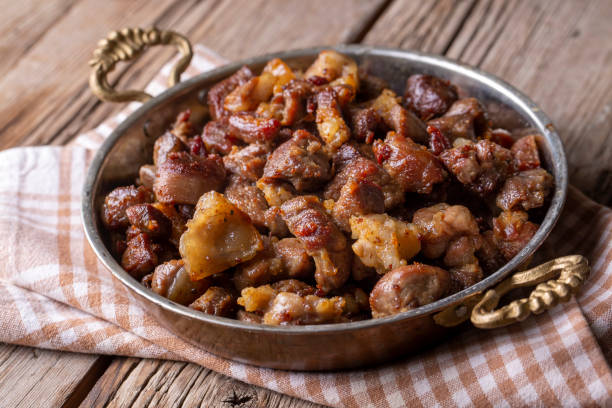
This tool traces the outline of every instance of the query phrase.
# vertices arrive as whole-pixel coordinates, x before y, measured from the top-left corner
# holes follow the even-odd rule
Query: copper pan
[[[144,103],[115,129],[98,151],[88,171],[82,197],[82,219],[88,240],[99,258],[118,280],[128,287],[142,305],[158,322],[183,339],[214,354],[233,360],[265,367],[295,370],[327,370],[360,367],[399,358],[448,337],[450,331],[468,321],[480,328],[495,328],[525,319],[532,313],[540,313],[569,298],[587,278],[589,270],[586,260],[578,255],[559,258],[522,272],[515,272],[525,265],[549,234],[559,217],[566,197],[567,183],[567,164],[562,144],[549,119],[530,99],[500,79],[474,68],[442,57],[411,51],[356,45],[342,45],[331,47],[353,58],[375,75],[386,79],[397,93],[402,93],[406,77],[413,73],[428,73],[450,80],[467,94],[477,97],[485,105],[495,125],[509,129],[533,128],[542,134],[538,141],[544,165],[554,176],[555,185],[550,205],[535,236],[515,258],[484,280],[460,292],[419,308],[385,318],[350,323],[284,327],[257,325],[201,313],[170,301],[152,292],[130,276],[112,256],[105,243],[99,210],[105,194],[117,185],[133,183],[140,165],[150,162],[155,137],[163,132],[181,110],[190,108],[195,119],[203,119],[208,113],[202,98],[207,88],[246,65],[257,71],[271,58],[281,58],[294,68],[306,68],[325,46],[274,53],[232,63],[177,84],[180,74],[187,66],[191,57],[191,48],[188,41],[177,33],[157,30],[125,29],[113,33],[99,44],[91,64],[93,69],[90,81],[94,93],[106,101],[140,101]],[[135,58],[147,47],[156,44],[175,44],[183,56],[171,74],[171,88],[154,98],[142,91],[117,92],[107,82],[106,75],[120,61]],[[528,297],[516,300],[496,310],[501,296],[517,286],[536,286]]]

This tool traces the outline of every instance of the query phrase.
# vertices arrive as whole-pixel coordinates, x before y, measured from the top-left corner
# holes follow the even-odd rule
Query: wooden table
[[[612,4],[611,0],[575,1],[543,0],[471,0],[281,1],[246,0],[225,2],[186,0],[131,1],[67,0],[0,0],[0,31],[4,39],[0,48],[0,149],[23,145],[64,144],[81,132],[92,128],[122,107],[101,103],[89,92],[87,62],[97,41],[114,28],[156,25],[183,33],[195,43],[203,43],[227,58],[236,59],[273,51],[323,44],[362,43],[419,50],[446,55],[498,75],[529,95],[550,115],[566,146],[572,182],[593,198],[605,204],[612,204]],[[307,407],[315,405],[242,383],[192,364],[152,360],[54,352],[0,344],[0,406],[98,406]],[[142,88],[175,50],[153,49],[132,66],[120,65],[114,77],[121,87]]]

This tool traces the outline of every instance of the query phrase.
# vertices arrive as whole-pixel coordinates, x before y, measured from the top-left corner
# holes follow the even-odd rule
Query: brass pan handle
[[[589,275],[590,270],[587,259],[579,255],[571,255],[555,259],[528,270],[517,273],[486,292],[484,296],[474,307],[471,314],[471,322],[478,328],[494,328],[506,326],[523,320],[531,314],[539,314],[555,306],[560,302],[566,302],[582,285]],[[528,298],[518,299],[498,309],[496,308],[502,296],[514,288],[537,285]]]
[[[117,62],[132,60],[141,55],[144,50],[153,45],[175,45],[179,50],[182,56],[171,71],[168,82],[170,88],[179,82],[181,73],[185,71],[191,60],[193,54],[190,42],[183,36],[175,32],[152,28],[144,30],[140,28],[125,28],[118,31],[113,31],[104,39],[100,41],[94,53],[94,57],[89,63],[92,69],[89,81],[90,87],[95,95],[101,100],[109,102],[123,102],[136,101],[145,102],[153,97],[144,91],[133,90],[117,91],[107,82],[107,75],[114,69]]]

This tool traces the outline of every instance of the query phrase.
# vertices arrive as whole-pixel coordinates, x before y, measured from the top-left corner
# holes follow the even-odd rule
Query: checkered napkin
[[[543,259],[577,253],[587,256],[592,266],[591,276],[577,299],[503,329],[487,330],[470,329],[427,352],[372,369],[321,373],[291,372],[259,368],[222,359],[185,343],[163,328],[137,304],[134,298],[98,261],[86,241],[80,219],[80,194],[88,164],[100,142],[138,105],[132,103],[120,114],[79,138],[70,147],[36,147],[11,149],[0,153],[0,341],[43,348],[89,353],[120,355],[190,361],[243,381],[323,404],[346,407],[451,406],[595,406],[612,405],[612,376],[609,364],[612,360],[612,211],[591,201],[571,187],[565,209],[556,228],[539,253]],[[197,47],[194,59],[184,78],[220,65],[224,60],[203,47]],[[170,62],[146,89],[155,95],[164,90]]]

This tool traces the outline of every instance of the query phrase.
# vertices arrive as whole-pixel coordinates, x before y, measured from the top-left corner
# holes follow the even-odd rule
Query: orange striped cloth
[[[326,405],[348,407],[449,406],[612,406],[612,377],[609,363],[612,358],[612,211],[591,201],[571,187],[565,210],[555,230],[539,253],[543,259],[574,253],[585,254],[592,264],[591,276],[577,299],[507,328],[488,331],[470,329],[427,352],[378,367],[364,370],[318,373],[289,372],[254,367],[219,358],[185,343],[158,325],[154,319],[139,307],[131,295],[97,260],[85,239],[79,215],[81,190],[86,170],[97,146],[137,105],[132,104],[117,117],[106,122],[68,147],[41,147],[12,149],[0,153],[0,342],[60,350],[190,361],[237,379]],[[186,76],[196,74],[222,63],[223,59],[201,47],[196,47],[196,55]],[[147,89],[154,94],[164,89],[167,65]]]

